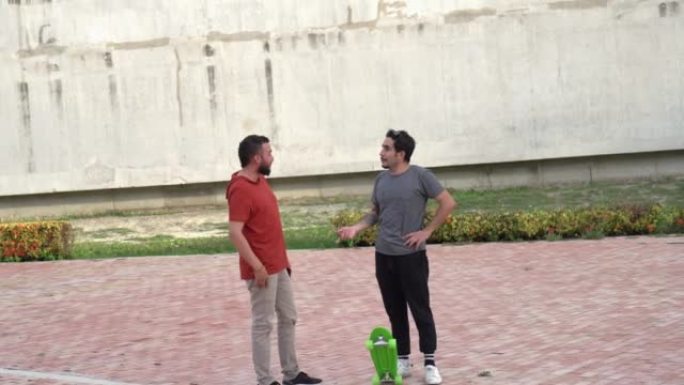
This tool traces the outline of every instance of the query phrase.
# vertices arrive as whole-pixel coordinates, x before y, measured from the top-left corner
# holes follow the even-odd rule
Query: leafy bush
[[[453,242],[471,242],[533,240],[542,239],[553,240],[573,238],[595,239],[610,236],[662,233],[684,233],[684,208],[665,207],[657,204],[649,206],[637,205],[603,208],[562,209],[550,211],[541,210],[493,213],[489,212],[470,212],[449,216],[444,223],[433,233],[428,242],[432,243]],[[346,210],[334,216],[331,222],[336,228],[357,223],[363,216],[363,212]],[[374,245],[377,229],[373,227],[345,245],[352,246]],[[425,224],[432,220],[434,213],[426,213]]]
[[[336,228],[355,224],[361,220],[366,213],[358,210],[342,210],[335,215],[331,220],[332,225]],[[377,226],[373,226],[360,233],[355,239],[348,241],[338,241],[338,243],[347,246],[371,246],[375,244],[375,240],[377,236]]]
[[[13,262],[60,259],[69,258],[73,242],[73,231],[70,223],[58,221],[48,222],[14,223],[0,223],[0,262]]]

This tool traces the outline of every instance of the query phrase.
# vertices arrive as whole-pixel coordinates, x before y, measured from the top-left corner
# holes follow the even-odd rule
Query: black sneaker
[[[297,376],[294,378],[290,380],[285,380],[283,381],[283,385],[299,385],[318,384],[322,382],[322,380],[317,378],[311,377],[307,374],[304,372],[299,372]]]

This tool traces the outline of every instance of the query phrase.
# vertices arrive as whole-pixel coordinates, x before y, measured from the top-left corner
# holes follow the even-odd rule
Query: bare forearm
[[[231,231],[229,237],[233,244],[234,244],[240,255],[252,268],[254,270],[260,270],[264,267],[262,263],[254,253],[251,248],[248,242],[244,236],[241,232],[237,232]]]
[[[456,206],[455,202],[450,196],[449,198],[440,203],[437,211],[434,217],[431,221],[424,229],[432,233],[443,223]]]

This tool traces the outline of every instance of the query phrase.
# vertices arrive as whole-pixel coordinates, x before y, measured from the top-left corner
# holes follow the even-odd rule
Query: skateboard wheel
[[[389,349],[394,350],[396,350],[397,346],[397,344],[396,339],[390,339],[389,342]]]
[[[374,347],[374,344],[372,340],[366,340],[365,344],[367,349],[370,351],[372,351]]]

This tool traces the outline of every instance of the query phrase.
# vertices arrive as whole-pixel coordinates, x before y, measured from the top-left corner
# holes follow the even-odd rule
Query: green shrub
[[[69,258],[73,242],[73,233],[71,225],[67,222],[55,221],[47,222],[13,223],[0,223],[0,262],[13,262],[60,259]]]
[[[345,226],[353,225],[359,222],[366,213],[358,210],[343,210],[334,215],[331,222],[335,229]],[[342,241],[338,240],[338,244],[345,246],[371,246],[375,244],[375,240],[377,236],[377,226],[372,226],[359,234],[355,239],[347,241]]]
[[[550,211],[541,210],[493,213],[489,212],[472,212],[450,215],[440,227],[430,236],[429,243],[534,240],[542,239],[555,240],[574,238],[599,239],[605,236],[615,236],[660,233],[684,233],[684,208],[664,207],[658,204],[648,206],[644,205],[621,206],[613,208],[596,208],[562,209]],[[336,228],[356,223],[364,216],[362,211],[345,210],[334,216],[331,222]],[[345,245],[350,246],[373,245],[378,229],[373,227]],[[434,213],[428,212],[425,218],[426,225],[432,220]]]

